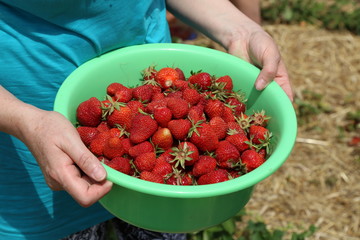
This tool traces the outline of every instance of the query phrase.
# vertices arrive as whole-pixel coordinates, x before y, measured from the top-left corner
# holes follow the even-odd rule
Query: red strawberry
[[[172,173],[173,169],[171,164],[163,158],[157,158],[156,161],[155,165],[152,171],[154,173],[161,175],[162,177],[166,177],[166,175],[168,175]]]
[[[175,119],[168,122],[168,128],[170,131],[173,137],[178,140],[185,140],[188,135],[189,131],[191,127],[191,122],[187,119]]]
[[[103,155],[103,152],[106,141],[110,136],[109,132],[100,132],[94,139],[90,144],[89,148],[92,153],[97,156],[99,156]]]
[[[163,99],[154,100],[147,104],[145,111],[150,114],[153,114],[154,113],[155,109],[160,108],[166,107],[167,105],[167,100],[169,99],[165,98],[161,98]]]
[[[142,171],[140,175],[140,179],[156,183],[160,183],[163,184],[164,182],[164,181],[163,177],[159,174],[148,171]]]
[[[111,159],[112,159],[115,157],[120,157],[124,154],[124,150],[123,148],[121,139],[118,137],[109,137],[105,142],[103,150],[103,154],[106,158]]]
[[[191,75],[188,79],[188,81],[192,84],[196,85],[203,90],[206,90],[211,86],[212,82],[212,78],[210,74],[205,72],[198,72],[200,73],[195,73]]]
[[[166,184],[173,185],[193,185],[193,180],[190,174],[185,173],[176,169],[175,169],[172,175],[166,180]]]
[[[161,100],[165,98],[165,96],[163,92],[155,92],[152,97],[152,101],[154,101]]]
[[[240,154],[236,147],[228,141],[226,140],[222,140],[224,141],[220,141],[218,146],[215,152],[216,156],[216,158],[221,167],[226,167],[231,168],[234,164],[238,163],[240,159]]]
[[[254,144],[261,144],[268,139],[268,136],[269,132],[267,128],[260,126],[255,125],[251,125],[249,129],[249,136],[251,140]]]
[[[79,134],[81,139],[86,146],[89,146],[92,140],[100,133],[98,129],[94,127],[79,126],[78,128],[77,126],[77,130]]]
[[[197,160],[198,162],[199,154],[198,148],[192,143],[190,142],[181,142],[178,146],[178,147],[173,148],[173,152],[171,154],[176,157],[171,161],[175,164],[175,168],[176,167],[180,165],[184,170],[186,166],[192,166]]]
[[[153,114],[154,118],[161,127],[167,127],[168,123],[172,118],[172,114],[170,109],[166,107],[157,107],[159,108],[155,108]]]
[[[139,172],[148,171],[152,171],[156,163],[156,157],[155,152],[145,152],[147,153],[143,153],[137,156],[134,161],[134,164]]]
[[[167,107],[171,110],[173,118],[178,119],[186,117],[189,111],[189,103],[183,99],[171,97],[172,98],[168,98],[167,103]]]
[[[171,149],[167,149],[165,152],[161,153],[159,157],[157,158],[160,158],[170,163],[174,158],[174,156],[172,154],[173,150]]]
[[[115,95],[117,91],[122,90],[128,88],[122,84],[118,83],[119,82],[116,82],[109,84],[107,87],[106,91],[109,96],[113,96]]]
[[[233,111],[230,107],[226,106],[224,106],[223,112],[221,116],[224,120],[224,121],[228,123],[231,122],[235,122],[235,117]]]
[[[206,119],[205,115],[203,111],[203,107],[196,105],[197,106],[192,106],[189,110],[188,117],[190,121],[194,124],[201,120],[201,121],[205,121]]]
[[[95,97],[92,97],[87,100],[79,104],[76,111],[76,116],[79,123],[83,126],[95,127],[99,125],[101,121],[102,117],[101,101],[99,100]]]
[[[124,89],[116,91],[114,96],[113,97],[114,100],[118,102],[122,102],[125,103],[129,102],[132,98],[133,97],[132,93],[132,89],[128,88],[124,88]]]
[[[195,163],[192,170],[192,174],[197,177],[208,173],[212,171],[217,167],[217,163],[216,159],[210,156],[206,155],[200,155],[198,161],[196,162]]]
[[[121,143],[123,147],[124,153],[125,154],[130,155],[129,152],[131,147],[133,147],[133,145],[130,140],[130,139],[126,137],[122,137],[124,138],[121,138]]]
[[[197,182],[199,185],[212,184],[222,182],[229,180],[229,175],[227,171],[223,169],[218,169],[210,172],[201,176],[200,177]]]
[[[131,122],[131,127],[129,131],[130,135],[130,139],[134,144],[140,143],[146,140],[152,136],[155,132],[157,130],[158,126],[157,122],[148,115],[143,115],[145,114],[137,113],[133,118]]]
[[[175,81],[179,80],[179,76],[180,78],[178,71],[173,68],[168,67],[164,67],[157,72],[155,76],[155,81],[158,82],[163,89],[166,89],[172,86],[173,86]]]
[[[144,103],[146,103],[150,102],[153,94],[153,88],[151,87],[152,86],[147,84],[145,85],[141,85],[134,88],[133,89],[133,98],[136,100],[140,101]]]
[[[125,107],[121,107],[118,109],[114,109],[114,111],[107,117],[107,121],[109,126],[114,127],[117,125],[121,126],[123,129],[128,130],[131,128],[131,124],[132,118],[134,114],[132,110],[127,106],[123,106]]]
[[[138,113],[139,111],[139,109],[143,111],[145,111],[145,107],[144,104],[137,100],[131,100],[133,101],[129,101],[126,106],[130,108],[133,112],[134,113]]]
[[[241,155],[241,162],[246,166],[247,172],[251,172],[252,171],[261,165],[265,162],[265,159],[258,153],[254,150],[250,150],[252,149],[244,151]]]
[[[183,90],[189,88],[189,84],[188,81],[184,80],[178,80],[174,82],[173,87],[174,88],[179,90]]]
[[[224,139],[226,136],[228,128],[228,124],[220,117],[213,117],[209,122],[210,125],[213,129],[219,140]]]
[[[214,117],[221,117],[224,111],[224,107],[225,107],[223,102],[217,99],[208,99],[204,107],[204,112],[209,118],[210,119]]]
[[[109,130],[110,130],[110,126],[108,125],[107,121],[103,121],[95,128],[100,132],[105,132]]]
[[[187,101],[190,105],[195,105],[200,101],[201,97],[200,93],[195,89],[189,88],[187,88],[183,90],[183,96],[182,94],[183,99]]]
[[[241,113],[245,113],[246,109],[246,107],[245,103],[234,97],[229,97],[231,98],[227,98],[226,103],[230,105],[233,109],[235,117],[236,116],[240,115]]]
[[[152,142],[155,146],[165,150],[171,148],[173,144],[173,137],[169,129],[167,128],[160,128],[152,135],[151,140]]]
[[[219,142],[217,137],[214,131],[210,125],[205,123],[200,123],[202,124],[197,124],[193,126],[190,134],[191,135],[190,140],[193,143],[198,147],[198,149],[205,152],[206,151],[212,152],[216,149]]]
[[[131,164],[130,165],[130,160],[126,158],[122,157],[115,157],[105,164],[112,168],[116,170],[125,174],[130,175],[132,171]]]
[[[177,67],[174,69],[178,72],[179,76],[179,80],[185,80],[186,79],[183,71],[181,71],[183,70]]]
[[[220,77],[214,82],[222,84],[224,86],[223,89],[230,91],[233,89],[233,81],[231,77],[227,75]]]
[[[154,152],[154,147],[149,141],[145,141],[135,145],[131,146],[128,151],[129,155],[133,158],[135,158],[140,155],[144,153],[150,152]]]
[[[241,126],[240,126],[238,122],[229,122],[227,123],[228,127],[228,131],[232,132],[233,134],[237,133],[241,133],[245,134],[245,132]]]
[[[236,134],[228,135],[226,138],[226,140],[233,144],[237,149],[240,152],[242,152],[248,149],[249,149],[249,143],[248,145],[249,140],[245,134],[243,133],[234,133]]]
[[[157,72],[157,69],[156,71],[155,66],[150,66],[148,67],[142,71],[143,80],[154,80],[155,76]]]

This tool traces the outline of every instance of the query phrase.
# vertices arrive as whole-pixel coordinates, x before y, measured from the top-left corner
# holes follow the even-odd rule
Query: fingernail
[[[264,79],[260,79],[256,82],[256,86],[255,86],[257,90],[261,90],[265,88],[268,84],[269,83],[264,80]]]
[[[93,171],[93,175],[95,179],[96,180],[100,180],[98,181],[105,179],[106,175],[106,173],[105,169],[101,166],[97,166]]]

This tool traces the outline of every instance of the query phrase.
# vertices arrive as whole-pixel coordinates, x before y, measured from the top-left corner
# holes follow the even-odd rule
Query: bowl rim
[[[253,186],[268,177],[278,169],[286,160],[290,154],[295,143],[297,132],[297,124],[295,112],[292,104],[285,93],[275,81],[272,81],[263,91],[269,92],[280,99],[287,112],[286,116],[285,127],[290,130],[285,132],[278,141],[278,145],[285,146],[281,148],[282,153],[278,147],[272,153],[270,157],[258,168],[237,178],[227,181],[219,183],[206,185],[186,186],[178,186],[155,183],[139,179],[119,172],[109,167],[102,163],[107,172],[107,179],[115,184],[125,188],[151,195],[171,197],[172,198],[199,198],[230,194]],[[70,79],[77,76],[78,72],[89,67],[105,58],[109,58],[113,55],[122,54],[130,54],[134,52],[147,50],[151,51],[155,50],[176,51],[183,51],[192,52],[194,51],[211,54],[218,57],[232,58],[232,61],[237,61],[241,64],[245,64],[249,66],[249,71],[256,77],[260,70],[253,65],[239,58],[222,51],[194,45],[178,43],[151,43],[126,47],[109,52],[88,61],[81,65],[72,73],[68,77],[60,88],[55,100],[54,106],[54,110],[60,110],[60,112],[65,110],[61,105],[61,89],[66,86]]]

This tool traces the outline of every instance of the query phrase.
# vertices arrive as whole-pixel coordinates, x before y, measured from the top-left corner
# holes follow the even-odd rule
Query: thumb
[[[273,80],[274,80],[277,74],[280,60],[280,56],[278,54],[272,53],[270,54],[264,54],[264,58],[262,59],[261,70],[256,80],[255,85],[256,89],[258,90],[262,90]]]
[[[77,136],[76,140],[73,140],[71,144],[69,143],[64,149],[64,151],[66,151],[68,155],[83,172],[88,176],[94,180],[100,182],[106,179],[106,171],[100,162],[98,158],[89,151],[78,136]]]

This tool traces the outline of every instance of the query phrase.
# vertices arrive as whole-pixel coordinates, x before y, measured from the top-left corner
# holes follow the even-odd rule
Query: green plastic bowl
[[[76,109],[79,103],[93,96],[104,99],[107,85],[113,82],[118,82],[130,86],[134,86],[140,83],[141,71],[150,65],[156,64],[157,68],[172,66],[181,68],[188,78],[191,70],[195,71],[202,70],[216,76],[229,75],[234,79],[234,89],[239,89],[245,93],[248,100],[247,105],[249,114],[256,110],[265,110],[268,115],[272,117],[268,127],[273,134],[272,142],[273,152],[269,159],[262,165],[253,171],[235,179],[216,184],[197,186],[177,186],[154,183],[142,180],[123,174],[105,166],[108,179],[114,183],[112,190],[100,200],[101,205],[115,216],[131,224],[145,229],[162,232],[182,233],[198,231],[219,224],[237,214],[249,201],[255,185],[275,172],[285,161],[291,152],[294,145],[297,131],[296,116],[291,102],[277,83],[273,82],[264,90],[260,92],[254,88],[254,83],[259,71],[256,67],[238,58],[223,52],[203,47],[183,44],[148,44],[128,47],[110,52],[87,62],[74,71],[64,82],[59,90],[55,101],[54,110],[60,112],[72,122],[76,123]]]

